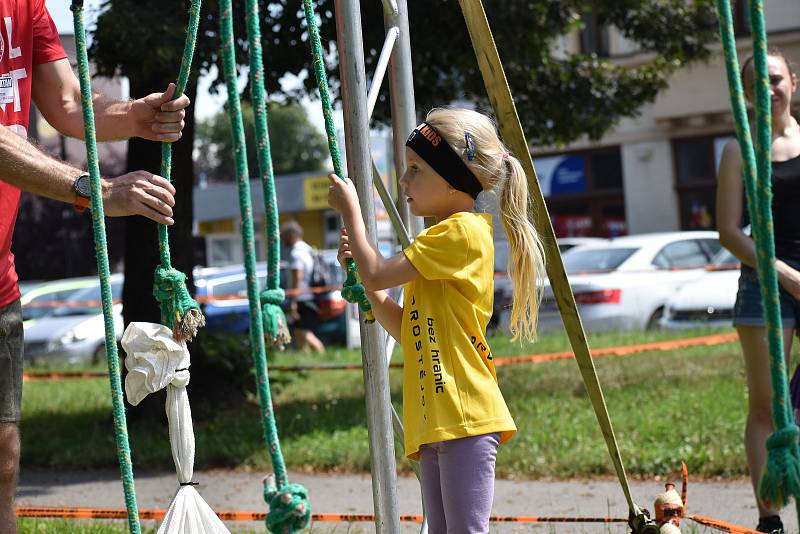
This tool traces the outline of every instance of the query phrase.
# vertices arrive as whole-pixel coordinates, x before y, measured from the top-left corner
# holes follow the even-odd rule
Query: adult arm
[[[42,152],[26,140],[12,132],[6,127],[0,126],[0,175],[3,181],[23,190],[60,201],[73,203],[75,196],[71,188],[75,179],[82,171],[64,162],[58,160]],[[172,213],[175,189],[167,180],[144,171],[137,171],[112,179],[101,180],[103,201],[106,216],[142,215],[164,224],[173,224]]]
[[[350,179],[342,180],[332,173],[329,177],[331,184],[329,191],[329,204],[342,214],[346,230],[342,237],[348,242],[349,248],[357,265],[362,284],[368,290],[374,291],[399,286],[420,276],[417,270],[404,254],[400,253],[390,258],[384,258],[374,245],[368,239],[365,226],[358,203],[358,198],[354,185]]]
[[[164,93],[153,93],[143,98],[120,102],[95,93],[93,99],[97,139],[103,141],[127,139],[134,136],[150,140],[171,142],[179,140],[184,126],[185,109],[190,103],[186,94],[175,100],[171,100],[176,85],[170,84]],[[68,61],[66,58],[35,65],[33,71],[32,98],[48,123],[65,135],[82,139],[84,136],[80,84]]]
[[[737,257],[742,263],[756,269],[757,260],[755,243],[751,237],[746,235],[740,227],[744,202],[743,165],[740,148],[737,141],[731,140],[725,147],[721,158],[716,200],[717,206],[717,226],[721,244]],[[781,260],[776,260],[775,265],[779,283],[796,299],[800,298],[800,273]]]

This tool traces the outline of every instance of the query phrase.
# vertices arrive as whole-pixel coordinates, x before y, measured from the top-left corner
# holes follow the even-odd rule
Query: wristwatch
[[[72,185],[72,190],[75,194],[74,204],[74,208],[77,212],[81,213],[89,206],[91,197],[90,176],[88,173],[81,173],[74,181]]]

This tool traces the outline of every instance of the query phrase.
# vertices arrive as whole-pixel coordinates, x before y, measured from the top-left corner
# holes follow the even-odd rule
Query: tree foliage
[[[309,120],[303,107],[296,103],[279,104],[273,102],[268,109],[268,125],[274,174],[284,174],[320,170],[327,159],[327,142],[325,136],[317,130]],[[230,122],[226,111],[222,111],[205,121],[198,123],[197,130],[198,155],[196,162],[201,171],[205,173],[210,181],[233,181],[235,165]],[[245,132],[249,171],[254,175],[258,173],[257,151],[258,147],[255,138],[255,118],[253,108],[248,102],[242,102],[242,113]]]
[[[635,116],[639,107],[655,98],[675,69],[707,55],[707,45],[715,39],[716,25],[712,0],[484,0],[484,4],[524,126],[531,141],[538,143],[567,143],[585,134],[598,139],[622,117]],[[457,0],[408,0],[417,111],[421,112],[457,99],[471,101],[484,108],[488,107],[484,88]],[[153,0],[108,0],[109,10],[101,16],[93,47],[101,73],[118,70],[127,75],[161,65],[166,59],[173,64],[180,57],[187,1],[176,2],[181,8],[164,9],[164,3]],[[303,74],[311,64],[300,0],[281,0],[262,3],[262,31],[268,92],[295,98],[316,94],[313,76]],[[613,25],[645,52],[647,59],[624,65],[590,54],[574,54],[563,58],[555,49],[559,39],[581,28],[588,13],[601,25]],[[207,0],[203,6],[204,14],[196,57],[197,66],[205,71],[218,64],[217,1]],[[384,36],[381,1],[361,2],[367,71],[371,72],[376,64]],[[322,42],[327,43],[329,73],[334,90],[338,87],[336,70],[334,0],[316,0]],[[245,64],[243,0],[234,1],[239,62]],[[300,75],[302,84],[282,88],[279,80],[286,74]],[[385,88],[375,114],[380,120],[388,112],[388,97]]]

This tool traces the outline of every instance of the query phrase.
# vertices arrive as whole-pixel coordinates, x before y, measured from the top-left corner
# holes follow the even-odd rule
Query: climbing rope
[[[173,336],[178,340],[191,340],[197,333],[197,329],[205,325],[205,319],[198,304],[191,296],[186,286],[186,275],[171,266],[168,230],[166,225],[158,224],[159,251],[161,264],[155,270],[153,295],[160,304],[161,322],[173,330]],[[182,59],[173,100],[179,98],[184,92],[189,76],[195,46],[200,14],[201,0],[191,0],[188,28]],[[161,176],[171,182],[172,143],[163,142],[161,146]]]
[[[755,243],[761,294],[764,305],[770,360],[770,368],[773,392],[772,403],[772,415],[775,431],[767,440],[768,459],[759,487],[759,498],[776,506],[782,506],[788,503],[790,496],[800,497],[800,451],[798,447],[798,435],[800,431],[794,422],[789,397],[784,355],[777,276],[776,272],[772,216],[771,167],[771,146],[772,142],[771,123],[770,84],[767,66],[767,43],[762,0],[750,0],[750,13],[754,58],[756,101],[756,142],[753,146],[739,71],[731,8],[728,0],[716,0],[733,113],[744,166],[744,178],[748,208]]]
[[[84,133],[91,184],[91,212],[97,264],[99,274],[105,333],[106,358],[111,389],[113,418],[118,461],[120,466],[129,530],[131,534],[141,534],[134,484],[131,455],[124,408],[119,363],[114,325],[112,296],[104,219],[104,214],[96,140],[94,115],[92,104],[92,94],[83,17],[83,0],[73,0],[71,6],[73,17],[83,116]]]
[[[224,74],[228,96],[228,109],[232,128],[239,198],[248,297],[250,310],[250,339],[257,376],[257,384],[264,436],[271,458],[275,475],[274,482],[265,483],[265,496],[270,508],[266,523],[271,533],[291,534],[304,528],[310,522],[310,508],[307,502],[307,490],[296,484],[289,484],[275,421],[268,379],[264,333],[259,300],[258,283],[256,273],[255,246],[245,141],[238,90],[233,49],[234,44],[231,0],[220,0],[220,32]],[[248,2],[248,26],[253,26],[258,19],[258,10],[256,1]]]
[[[258,4],[256,0],[248,0],[246,10],[249,62],[249,79],[255,119],[258,163],[263,192],[263,200],[265,208],[267,254],[268,268],[266,289],[260,294],[265,337],[268,345],[282,348],[291,341],[286,319],[281,306],[285,298],[285,293],[280,287],[279,269],[280,253],[279,219],[268,128],[266,96],[264,77]]]
[[[303,0],[304,12],[310,38],[313,65],[321,100],[328,143],[335,174],[343,180],[345,176],[338,145],[335,126],[333,120],[333,111],[329,91],[327,76],[323,60],[321,44],[312,0]],[[354,260],[350,257],[346,264],[346,279],[343,284],[342,295],[348,302],[357,303],[360,309],[364,314],[366,323],[374,322],[374,316],[364,288],[358,278],[357,268]]]

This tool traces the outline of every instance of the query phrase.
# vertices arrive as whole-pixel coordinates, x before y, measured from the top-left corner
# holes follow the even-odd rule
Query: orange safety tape
[[[625,356],[644,352],[673,350],[683,348],[698,346],[710,346],[728,343],[736,341],[738,337],[735,332],[634,345],[595,349],[592,353],[593,358],[612,356]],[[495,367],[506,365],[522,363],[540,363],[572,358],[574,353],[568,352],[557,352],[544,354],[512,356],[494,359]],[[70,379],[101,378],[108,375],[104,372],[34,372],[23,374],[23,381],[60,380]],[[270,367],[270,371],[320,371],[343,370],[362,370],[362,363],[332,363],[330,364],[300,365],[274,365]],[[402,363],[391,363],[390,368],[402,368]]]
[[[17,517],[65,518],[76,519],[127,519],[127,512],[123,509],[60,507],[17,507]],[[606,523],[627,523],[627,519],[621,518],[597,517],[560,517],[538,516],[513,516],[502,515],[489,517],[491,522],[544,523],[579,523],[583,522]],[[320,522],[372,522],[376,517],[372,514],[312,513],[312,520]],[[231,521],[258,521],[265,520],[266,512],[238,511],[220,511],[216,513],[221,519]],[[139,509],[140,519],[163,519],[166,511],[162,509]],[[422,523],[423,515],[400,515],[400,521]]]
[[[735,524],[705,516],[692,515],[694,516],[687,516],[687,518],[698,523],[723,532],[738,534],[758,534],[758,531]]]

